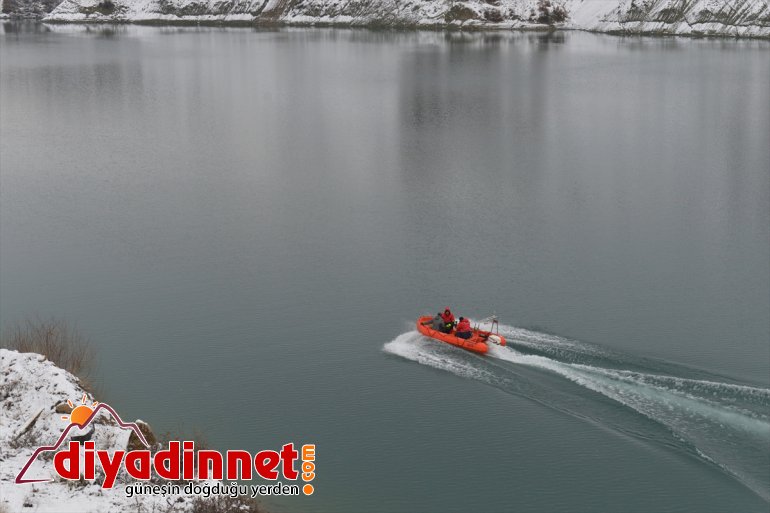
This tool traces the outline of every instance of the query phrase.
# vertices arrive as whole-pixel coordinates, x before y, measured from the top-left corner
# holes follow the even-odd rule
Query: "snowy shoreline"
[[[339,22],[261,22],[233,20],[186,19],[157,19],[132,21],[118,20],[89,20],[67,21],[52,19],[41,20],[44,25],[61,26],[67,25],[76,26],[122,26],[126,25],[152,27],[204,27],[273,29],[280,28],[357,29],[407,31],[488,33],[505,32],[536,33],[546,34],[551,33],[582,32],[612,36],[667,37],[681,37],[691,39],[706,39],[725,40],[729,39],[752,40],[770,40],[770,33],[757,33],[736,34],[721,32],[704,32],[698,31],[673,33],[669,31],[648,29],[642,30],[629,30],[622,27],[604,30],[569,27],[556,27],[536,25],[505,26],[485,25],[469,25],[461,26],[432,24],[410,24],[383,26],[376,24],[364,25]]]
[[[53,480],[49,482],[16,484],[16,478],[40,446],[54,444],[68,425],[65,419],[72,410],[67,401],[71,401],[74,406],[94,404],[94,398],[83,389],[78,378],[47,360],[43,355],[0,349],[0,466],[0,511],[68,512],[137,511],[141,504],[142,511],[165,511],[169,509],[165,497],[150,495],[130,498],[124,491],[125,481],[111,490],[104,490],[97,481],[89,482],[66,481],[54,475],[51,461],[42,452],[33,462],[25,476],[34,479]],[[101,450],[124,450],[133,443],[131,431],[121,428],[110,415],[99,413],[87,430],[71,429],[70,440],[86,437],[94,441]],[[190,497],[181,497],[173,511],[185,511],[191,507]],[[141,421],[135,421],[143,426],[150,433],[149,426]]]
[[[295,26],[484,31],[506,31],[529,30],[542,31],[575,30],[624,35],[675,35],[697,37],[726,37],[770,39],[770,11],[767,0],[695,0],[685,4],[677,0],[468,0],[461,2],[442,0],[126,0],[65,0],[42,20],[47,23],[122,23],[164,25],[271,26]]]

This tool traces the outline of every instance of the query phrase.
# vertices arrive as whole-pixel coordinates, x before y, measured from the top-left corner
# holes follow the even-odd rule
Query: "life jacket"
[[[470,322],[468,319],[462,319],[457,326],[456,331],[459,332],[471,332],[472,330]]]
[[[455,320],[455,319],[454,315],[450,312],[448,314],[445,310],[441,315],[442,318],[446,324],[453,324]]]

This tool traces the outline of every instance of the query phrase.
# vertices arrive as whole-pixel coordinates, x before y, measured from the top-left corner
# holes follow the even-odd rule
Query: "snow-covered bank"
[[[10,512],[24,511],[47,512],[74,512],[137,511],[137,499],[128,499],[119,482],[113,490],[103,490],[98,479],[92,483],[69,482],[57,479],[52,482],[16,484],[15,479],[39,446],[55,444],[69,423],[68,417],[71,409],[67,404],[68,399],[77,407],[83,400],[87,406],[93,404],[94,398],[84,391],[75,376],[57,367],[41,355],[0,349],[0,507]],[[113,450],[124,450],[135,441],[131,437],[132,431],[121,428],[111,416],[103,409],[86,430],[72,430],[69,436],[90,436],[98,449]],[[42,452],[29,469],[25,477],[36,479],[52,479],[52,461]],[[154,506],[157,511],[165,511],[168,506],[164,497],[143,497],[141,502],[150,512]],[[179,506],[179,512],[185,507],[186,497]]]
[[[28,18],[32,19],[39,18],[48,14],[60,3],[60,0],[2,0],[2,14],[0,14],[0,19],[17,18]]]
[[[709,35],[770,38],[770,11],[767,0],[468,0],[461,1],[445,0],[65,0],[44,19],[51,22],[225,23],[275,23],[291,25],[318,24],[357,26],[428,27],[455,27],[485,29],[538,29],[561,28],[619,33],[695,35]]]

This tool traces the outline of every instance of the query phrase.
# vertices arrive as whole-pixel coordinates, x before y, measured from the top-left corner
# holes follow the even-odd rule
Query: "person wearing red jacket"
[[[441,316],[444,322],[444,328],[443,332],[447,333],[451,332],[454,326],[455,322],[455,317],[447,306]]]
[[[457,326],[456,332],[456,336],[463,339],[467,339],[471,338],[472,334],[472,330],[471,325],[469,320],[464,318],[465,317],[460,317]]]

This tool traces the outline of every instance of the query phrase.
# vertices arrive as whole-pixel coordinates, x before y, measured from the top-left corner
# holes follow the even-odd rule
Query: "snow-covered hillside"
[[[4,16],[12,15],[16,17],[29,18],[36,18],[41,17],[52,11],[60,2],[60,0],[2,0],[2,12]]]
[[[447,0],[64,0],[45,20],[50,21],[101,22],[105,21],[187,23],[213,22],[234,23],[327,24],[358,26],[382,26],[491,28],[502,29],[558,27],[606,32],[736,36],[741,37],[770,37],[770,11],[767,0],[465,0],[461,1]]]
[[[47,483],[15,484],[15,478],[39,446],[55,444],[70,422],[63,418],[69,415],[68,399],[77,407],[84,398],[87,405],[93,404],[93,397],[82,389],[77,378],[56,366],[41,355],[0,349],[0,507],[10,512],[32,511],[37,512],[76,512],[137,511],[137,499],[128,499],[119,483],[113,490],[103,490],[98,482],[84,484],[64,481],[60,479]],[[108,450],[125,449],[130,442],[131,431],[120,428],[112,417],[102,411],[84,432],[74,429],[69,436],[88,435],[95,443],[96,448]],[[53,474],[51,459],[42,452],[24,477],[40,479],[51,479]],[[143,497],[142,502],[147,511],[154,507],[166,506],[164,498]]]

